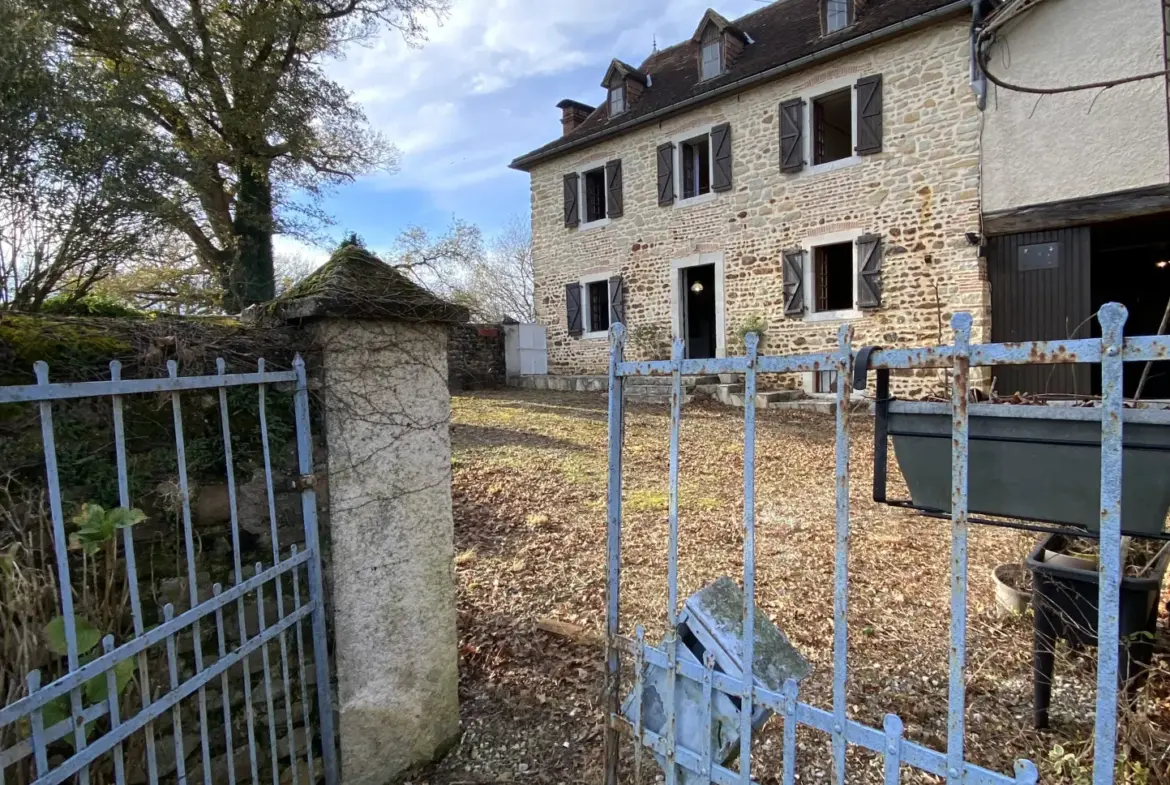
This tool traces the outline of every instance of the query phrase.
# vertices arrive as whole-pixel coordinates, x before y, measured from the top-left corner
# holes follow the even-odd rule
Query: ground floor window
[[[815,312],[824,312],[848,310],[854,308],[854,247],[852,242],[846,242],[819,246],[813,248],[813,303]]]
[[[837,393],[837,379],[838,381],[837,371],[827,370],[817,371],[815,378],[815,392],[820,393]]]
[[[586,313],[588,321],[585,326],[585,332],[598,332],[607,331],[609,327],[609,280],[600,280],[585,284],[587,306]]]

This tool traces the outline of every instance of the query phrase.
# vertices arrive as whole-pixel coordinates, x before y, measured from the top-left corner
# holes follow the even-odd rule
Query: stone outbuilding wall
[[[933,344],[949,341],[946,326],[953,311],[968,310],[974,315],[973,341],[989,339],[989,298],[984,265],[963,233],[979,231],[979,111],[969,84],[969,19],[955,18],[839,58],[534,166],[531,175],[537,320],[548,326],[549,370],[557,374],[599,374],[607,365],[607,340],[568,336],[564,287],[587,276],[620,275],[625,279],[627,325],[653,324],[671,332],[672,264],[704,253],[723,264],[724,343],[733,354],[736,328],[750,315],[761,315],[768,324],[761,351],[772,354],[826,350],[835,346],[840,320],[821,321],[783,316],[782,252],[821,236],[875,233],[884,237],[883,306],[854,317],[857,343],[893,346]],[[884,82],[883,151],[831,171],[781,173],[779,163],[778,104],[826,84],[881,73]],[[733,188],[700,203],[686,206],[658,206],[655,149],[689,130],[726,122],[732,126]],[[621,158],[624,172],[624,216],[596,228],[570,229],[563,225],[563,176],[591,162]],[[901,392],[918,395],[934,388],[940,376],[933,371],[918,382],[900,381]],[[627,356],[644,359],[633,346]]]
[[[491,324],[460,323],[451,325],[448,334],[447,356],[448,360],[448,379],[451,392],[502,387],[506,385],[505,345],[504,331],[501,325]]]

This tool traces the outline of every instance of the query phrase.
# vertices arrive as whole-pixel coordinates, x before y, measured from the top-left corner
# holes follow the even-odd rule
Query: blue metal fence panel
[[[0,403],[37,405],[39,411],[67,665],[65,674],[45,685],[38,669],[27,674],[27,694],[0,709],[0,730],[16,728],[17,741],[0,748],[0,783],[15,771],[37,785],[51,785],[73,779],[86,784],[95,765],[112,772],[117,785],[127,782],[127,747],[140,741],[146,782],[160,782],[157,722],[168,715],[173,727],[175,779],[187,781],[181,702],[194,696],[198,702],[200,781],[212,785],[211,738],[222,738],[226,749],[228,783],[235,785],[233,723],[228,695],[234,683],[242,680],[246,701],[249,765],[253,784],[258,782],[261,758],[267,761],[275,785],[287,769],[296,785],[302,770],[314,775],[313,727],[307,681],[303,627],[311,623],[321,760],[326,785],[340,783],[335,747],[320,548],[317,528],[307,376],[300,356],[291,371],[269,372],[261,359],[256,373],[228,374],[221,359],[215,376],[182,377],[172,361],[167,379],[123,380],[119,363],[111,362],[109,381],[52,384],[46,363],[35,364],[37,384],[0,387]],[[120,507],[131,508],[124,402],[127,395],[170,393],[189,609],[178,613],[170,603],[162,609],[160,625],[146,628],[133,537],[128,527],[120,540],[133,636],[118,644],[111,635],[102,638],[100,650],[81,658],[73,593],[53,419],[55,403],[81,398],[108,399],[113,414],[114,466]],[[216,583],[210,597],[199,598],[181,397],[186,392],[217,389],[230,516],[235,585],[225,589]],[[253,577],[244,578],[228,390],[254,386],[258,391],[260,432],[273,564],[256,564]],[[266,388],[277,383],[295,385],[294,408],[305,547],[284,551],[279,542],[268,428]],[[250,655],[258,653],[269,730],[267,751],[258,747],[252,716]],[[298,750],[290,669],[289,634],[294,634],[306,743]],[[117,666],[133,660],[140,699],[134,708],[119,700]],[[151,684],[148,653],[162,645],[168,682],[161,695]],[[275,705],[277,677],[283,692],[288,751],[280,757],[276,736]],[[222,729],[209,721],[206,691],[217,684],[222,692]],[[195,673],[185,673],[178,661],[180,636],[190,635]],[[215,624],[215,662],[204,661],[201,624]],[[46,708],[67,699],[70,717],[45,728]],[[223,610],[236,605],[239,643],[227,641]],[[249,637],[244,603],[256,601],[258,630]],[[276,619],[264,617],[265,588],[276,593]],[[277,641],[281,670],[274,676],[268,645]],[[86,696],[95,680],[105,683],[104,696],[91,702]],[[284,581],[292,580],[292,608],[286,611]],[[48,747],[67,738],[73,750],[58,746],[50,757]],[[301,597],[301,572],[307,579],[307,596]]]
[[[1103,382],[1102,405],[1091,408],[1014,407],[1013,416],[1102,422],[1100,604],[1100,640],[1117,639],[1120,583],[1122,432],[1124,422],[1170,423],[1170,412],[1125,409],[1122,394],[1123,364],[1170,358],[1170,336],[1124,338],[1125,308],[1111,303],[1101,309],[1102,339],[971,345],[971,315],[959,313],[952,319],[953,343],[948,346],[854,352],[850,327],[841,328],[836,352],[777,357],[759,356],[757,335],[745,337],[746,356],[684,361],[680,342],[675,343],[670,361],[627,362],[623,359],[625,327],[616,323],[611,330],[609,417],[607,720],[605,755],[606,784],[617,785],[620,771],[619,732],[633,733],[637,766],[646,747],[666,762],[667,783],[677,781],[680,769],[685,780],[742,785],[751,781],[752,714],[760,706],[783,717],[782,782],[792,785],[797,777],[797,727],[806,726],[831,738],[833,781],[846,783],[846,751],[850,745],[875,752],[883,758],[883,781],[889,785],[899,782],[903,765],[963,785],[1033,785],[1039,778],[1035,764],[1019,760],[1011,773],[994,772],[972,764],[965,757],[969,420],[972,411],[993,416],[1006,415],[1002,407],[970,403],[971,367],[1027,364],[1100,363]],[[901,718],[887,714],[881,731],[849,719],[846,714],[848,597],[850,384],[855,361],[873,369],[950,368],[951,403],[894,402],[891,407],[950,414],[952,421],[952,482],[948,714],[946,751],[938,751],[906,739]],[[831,368],[837,370],[836,461],[836,519],[832,709],[825,710],[801,701],[797,681],[789,678],[778,693],[754,681],[755,497],[754,466],[757,374],[809,372]],[[679,451],[682,412],[681,375],[733,373],[745,375],[743,672],[734,674],[716,670],[710,651],[702,662],[676,654]],[[667,627],[661,647],[648,644],[641,626],[633,639],[620,632],[623,407],[626,376],[672,375]],[[668,718],[661,735],[645,727],[641,715],[644,674],[651,668],[665,669],[672,688],[665,692],[674,702],[674,679],[699,683],[705,704],[698,709],[709,728],[713,704],[722,694],[739,700],[740,721],[738,771],[711,759],[711,745],[694,750],[677,744],[675,706],[663,706]],[[1113,783],[1117,726],[1118,650],[1113,645],[1099,647],[1094,784]],[[619,697],[621,655],[632,655],[636,664],[632,705],[638,708],[632,721],[621,715]]]

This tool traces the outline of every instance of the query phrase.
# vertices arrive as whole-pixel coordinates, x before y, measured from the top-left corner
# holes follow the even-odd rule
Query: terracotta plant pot
[[[997,608],[1004,614],[1019,615],[1025,611],[1032,601],[1032,592],[1018,587],[1030,584],[1028,573],[1022,564],[1017,563],[1000,564],[994,568],[993,575]]]

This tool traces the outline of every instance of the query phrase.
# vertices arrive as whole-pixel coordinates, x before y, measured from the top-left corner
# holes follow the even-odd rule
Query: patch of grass
[[[625,508],[631,511],[638,512],[667,511],[669,500],[667,492],[644,490],[635,490],[628,493],[624,502]]]
[[[472,564],[477,560],[478,556],[477,550],[475,548],[471,548],[462,551],[455,556],[454,562],[456,566],[467,566]]]
[[[533,514],[529,514],[526,519],[527,526],[535,527],[543,527],[548,526],[551,522],[550,516],[544,513],[537,513]]]

